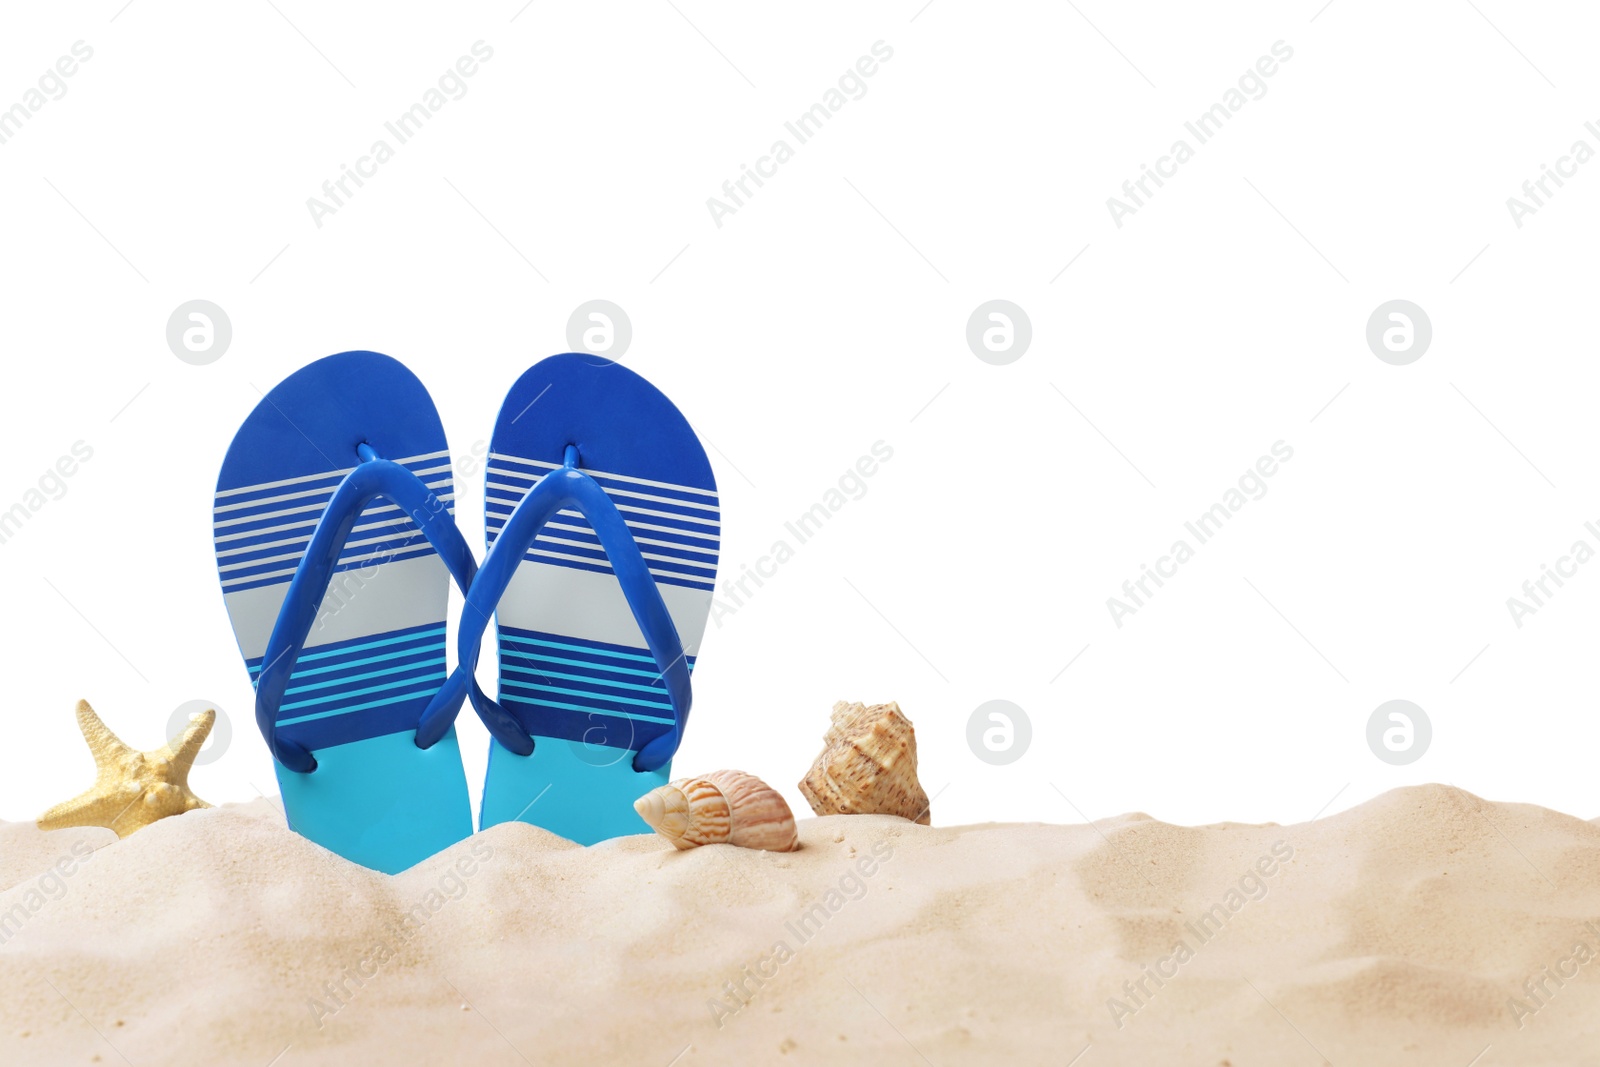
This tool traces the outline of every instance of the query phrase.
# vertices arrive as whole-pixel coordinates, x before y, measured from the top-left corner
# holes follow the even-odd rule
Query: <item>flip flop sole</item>
[[[358,863],[393,874],[471,834],[470,803],[454,730],[426,751],[413,743],[418,719],[444,679],[449,573],[434,549],[405,511],[380,497],[362,510],[343,550],[278,710],[277,735],[314,751],[318,766],[305,774],[274,763],[291,828]],[[374,352],[350,352],[318,360],[287,378],[264,397],[239,430],[222,465],[214,508],[214,538],[225,604],[254,685],[291,579],[339,482],[359,463],[356,448],[363,443],[417,475],[447,509],[453,500],[451,462],[442,426],[425,388],[401,363]]]
[[[583,515],[567,509],[555,516],[524,556],[497,609],[501,704],[535,737],[534,754],[520,757],[492,741],[481,812],[483,827],[519,818],[585,844],[643,830],[631,803],[669,778],[670,765],[653,772],[635,772],[632,759],[643,745],[671,730],[675,719],[668,692],[596,535]],[[508,392],[491,440],[486,489],[486,532],[491,545],[517,504],[549,472],[561,466],[567,444],[578,445],[582,470],[604,488],[638,543],[684,647],[691,671],[710,612],[720,541],[720,512],[714,477],[703,448],[685,418],[663,394],[630,370],[589,356],[570,354],[547,358],[526,372]]]

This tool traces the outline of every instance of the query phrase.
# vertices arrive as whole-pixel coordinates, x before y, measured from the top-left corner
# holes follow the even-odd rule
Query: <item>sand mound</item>
[[[532,1063],[1028,1063],[1253,1065],[1338,1064],[1585,1064],[1600,1041],[1600,825],[1525,805],[1494,803],[1438,786],[1401,790],[1310,825],[1181,827],[1132,816],[1088,826],[1002,825],[930,829],[880,815],[802,820],[802,851],[775,855],[720,846],[679,853],[649,835],[583,848],[521,823],[493,828],[392,879],[354,866],[289,832],[269,801],[207,809],[163,821],[122,841],[98,829],[42,832],[27,824],[0,824],[0,1063],[267,1064]]]

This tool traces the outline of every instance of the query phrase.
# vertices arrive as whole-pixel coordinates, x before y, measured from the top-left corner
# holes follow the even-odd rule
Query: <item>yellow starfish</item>
[[[111,828],[122,839],[164,817],[211,806],[190,792],[186,777],[216,718],[214,709],[195,715],[183,733],[162,748],[144,753],[129,747],[108,729],[87,701],[79,700],[76,709],[77,721],[94,757],[97,773],[95,785],[82,795],[52,807],[37,819],[38,827],[47,830],[90,825]]]

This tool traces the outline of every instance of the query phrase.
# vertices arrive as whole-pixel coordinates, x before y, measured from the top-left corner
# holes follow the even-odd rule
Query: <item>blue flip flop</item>
[[[593,356],[566,353],[543,360],[520,377],[504,400],[491,440],[486,485],[486,532],[490,548],[468,595],[457,638],[472,660],[492,612],[496,615],[499,655],[499,702],[474,697],[474,705],[493,736],[481,808],[481,826],[522,819],[584,844],[642,831],[632,802],[666,781],[691,707],[690,674],[710,612],[720,541],[720,514],[715,481],[706,453],[685,418],[663,394],[634,372]]]
[[[256,691],[256,721],[272,753],[289,826],[306,837],[368,868],[394,874],[472,834],[470,802],[453,722],[464,696],[480,699],[469,668],[446,684],[446,612],[450,581],[467,590],[475,576],[475,561],[453,519],[451,462],[441,422],[423,385],[400,362],[374,352],[346,352],[316,361],[290,376],[264,397],[239,429],[223,462],[214,503],[214,537],[226,608]]]

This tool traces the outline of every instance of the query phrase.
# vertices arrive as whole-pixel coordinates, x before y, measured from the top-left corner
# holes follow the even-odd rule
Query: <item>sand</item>
[[[1209,1066],[1591,1064],[1600,1052],[1600,935],[1600,826],[1534,806],[1487,802],[1452,788],[1405,788],[1309,825],[1174,827],[1137,814],[1075,827],[1033,824],[922,828],[884,815],[801,820],[802,851],[776,855],[716,846],[680,853],[651,835],[584,849],[522,823],[496,827],[392,879],[355,867],[288,831],[270,801],[224,806],[167,819],[122,841],[99,829],[41,832],[28,823],[0,826],[0,1064],[573,1064],[1077,1064],[1189,1064]]]

